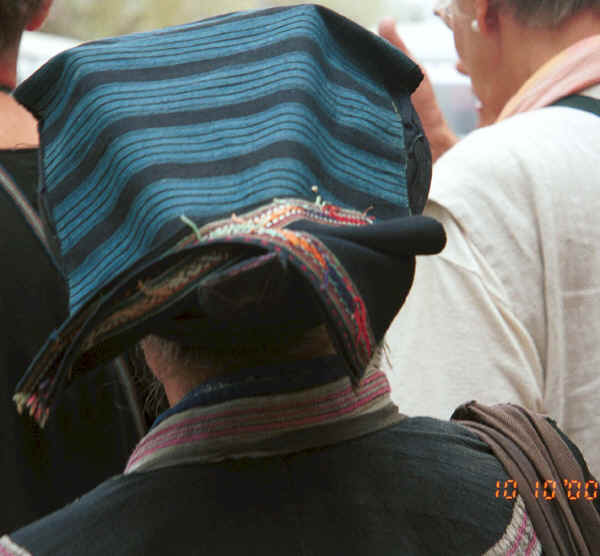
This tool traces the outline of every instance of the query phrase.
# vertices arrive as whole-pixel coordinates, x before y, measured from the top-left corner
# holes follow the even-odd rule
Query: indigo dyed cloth
[[[421,81],[419,67],[379,38],[323,8],[308,5],[223,16],[175,28],[89,43],[59,55],[18,89],[14,96],[40,119],[43,174],[42,192],[46,211],[69,284],[72,313],[125,267],[131,265],[185,225],[178,219],[183,212],[199,226],[208,221],[285,196],[314,200],[313,184],[324,201],[344,207],[371,209],[378,218],[409,214],[411,196],[415,213],[421,210],[429,186],[427,160],[423,160],[423,177],[408,191],[407,131],[411,140],[412,117],[408,96]]]
[[[251,342],[254,335],[293,334],[324,323],[349,375],[358,383],[377,345],[405,299],[412,282],[415,255],[436,253],[444,246],[445,234],[436,222],[421,216],[431,178],[431,154],[409,96],[423,77],[418,67],[389,43],[339,15],[318,6],[306,5],[227,15],[179,27],[85,44],[57,56],[19,88],[15,96],[39,118],[42,149],[42,183],[40,193],[49,240],[68,282],[70,316],[45,344],[23,379],[14,400],[43,424],[59,394],[77,375],[130,347],[148,333],[169,334],[206,346]],[[267,304],[236,314],[217,301],[263,283],[269,285]]]

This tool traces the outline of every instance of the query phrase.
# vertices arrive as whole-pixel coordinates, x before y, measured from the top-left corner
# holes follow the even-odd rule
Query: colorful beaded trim
[[[340,335],[344,350],[355,368],[364,369],[373,355],[375,342],[365,305],[356,287],[333,253],[319,240],[309,233],[285,228],[292,223],[300,220],[335,226],[359,226],[373,224],[374,218],[364,213],[320,202],[314,203],[299,199],[275,199],[272,203],[239,216],[235,215],[199,228],[184,215],[181,219],[194,230],[166,253],[165,257],[200,246],[209,248],[197,254],[191,253],[166,271],[139,279],[135,288],[112,296],[113,311],[98,322],[92,317],[107,299],[97,295],[88,305],[56,338],[34,364],[21,390],[13,397],[18,409],[22,413],[25,409],[43,427],[49,415],[49,409],[65,381],[64,372],[69,381],[73,379],[71,368],[61,369],[59,377],[56,371],[63,366],[63,358],[76,350],[82,354],[118,332],[124,325],[129,327],[152,314],[156,314],[176,297],[182,297],[199,286],[235,256],[235,250],[223,242],[247,243],[264,247],[272,253],[251,259],[249,266],[259,264],[262,259],[284,251],[310,281],[324,303]],[[73,342],[79,342],[79,346],[72,346]]]

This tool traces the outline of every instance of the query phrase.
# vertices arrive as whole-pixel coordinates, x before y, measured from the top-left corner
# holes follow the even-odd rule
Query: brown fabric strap
[[[452,416],[453,420],[470,429],[488,444],[511,478],[517,482],[519,494],[523,497],[528,513],[547,556],[592,556],[600,546],[600,515],[592,502],[583,497],[570,501],[563,480],[585,482],[584,472],[568,446],[549,422],[542,416],[510,404],[485,406],[472,401],[459,407]],[[539,495],[539,486],[550,480],[556,483],[556,497],[551,501]]]

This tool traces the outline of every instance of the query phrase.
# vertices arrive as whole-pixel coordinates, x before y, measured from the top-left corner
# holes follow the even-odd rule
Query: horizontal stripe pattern
[[[517,496],[514,506],[512,518],[502,538],[491,548],[483,556],[540,556],[542,553],[542,546],[536,534],[532,523],[527,513],[524,501],[521,496]]]
[[[385,373],[371,369],[363,379],[358,389],[353,388],[348,377],[340,379],[324,386],[286,394],[240,398],[207,407],[195,407],[169,417],[156,426],[138,445],[132,454],[126,468],[126,473],[142,470],[149,466],[154,466],[158,460],[176,461],[180,454],[186,454],[192,448],[196,447],[197,457],[206,462],[202,455],[226,451],[230,457],[243,457],[248,447],[263,440],[295,431],[326,425],[345,420],[352,419],[378,411],[390,404],[390,388]]]
[[[54,212],[58,222],[56,231],[65,236],[63,247],[65,254],[89,232],[89,219],[95,216],[104,219],[114,210],[123,190],[144,168],[170,163],[177,164],[210,163],[216,161],[239,158],[269,147],[274,142],[289,141],[300,144],[323,163],[327,160],[331,177],[341,183],[355,183],[365,190],[371,189],[396,200],[406,201],[405,193],[399,195],[398,184],[399,163],[387,160],[336,140],[325,128],[321,128],[319,119],[311,112],[305,110],[303,104],[286,104],[240,119],[231,119],[194,126],[174,126],[166,128],[134,130],[121,137],[117,144],[113,143],[104,151],[103,156],[90,175],[63,203],[57,205]],[[218,179],[231,178],[228,174],[213,176],[216,183],[194,188],[200,193],[218,190]],[[114,182],[116,186],[97,191],[92,185],[105,181]],[[213,195],[219,203],[231,204],[231,200],[223,195]],[[374,173],[380,181],[373,181]]]
[[[156,80],[171,79],[180,72],[186,75],[206,72],[208,68],[232,63],[239,56],[241,62],[247,62],[251,52],[263,50],[262,58],[267,58],[279,49],[286,40],[318,36],[324,54],[330,65],[351,77],[362,90],[383,97],[380,102],[387,97],[385,90],[371,81],[345,57],[329,34],[313,7],[305,6],[265,15],[261,12],[250,14],[243,21],[224,18],[220,24],[216,19],[210,29],[201,23],[179,27],[172,33],[156,32],[132,35],[106,41],[99,41],[74,49],[67,54],[60,55],[57,60],[61,73],[55,87],[55,91],[62,91],[64,95],[46,95],[50,100],[43,108],[50,127],[70,110],[70,102],[81,82],[87,75],[108,71],[122,71],[126,75],[136,71],[153,72]],[[202,61],[209,64],[198,66]]]
[[[55,234],[69,288],[72,314],[123,270],[153,251],[165,238],[165,229],[171,237],[183,231],[182,213],[201,226],[212,219],[282,197],[315,200],[314,185],[322,201],[359,210],[371,209],[376,218],[386,218],[408,209],[404,122],[397,107],[408,102],[408,91],[415,87],[414,77],[407,77],[405,88],[393,86],[416,67],[379,38],[321,7],[305,6],[233,14],[175,28],[88,43],[58,56],[21,87],[16,96],[41,120],[43,192],[49,223]],[[382,71],[371,58],[362,60],[355,50],[355,40],[363,41],[367,52],[398,63]]]
[[[207,72],[163,82],[150,83],[140,92],[138,82],[106,85],[95,88],[69,113],[64,123],[64,132],[46,146],[47,176],[51,183],[61,183],[70,164],[86,154],[77,149],[92,147],[99,127],[98,121],[84,118],[86,113],[96,112],[102,116],[104,106],[110,104],[117,111],[106,115],[109,122],[149,114],[154,117],[175,112],[194,113],[182,121],[188,123],[197,120],[211,121],[230,116],[236,109],[243,114],[249,113],[246,104],[274,96],[289,95],[289,91],[304,91],[314,102],[313,110],[318,109],[323,116],[335,112],[338,125],[346,125],[355,131],[368,132],[376,140],[388,133],[399,140],[403,138],[402,123],[394,117],[393,108],[390,104],[381,108],[390,124],[382,129],[382,117],[362,95],[356,93],[346,85],[328,81],[322,67],[308,53],[292,51],[288,54],[250,65],[227,66],[214,72]],[[317,98],[311,97],[318,83],[324,84],[321,93]],[[166,94],[170,101],[167,105],[163,99]],[[151,123],[157,127],[161,124],[159,120]],[[61,172],[57,171],[58,164],[63,167]],[[223,106],[229,104],[227,111],[223,111]]]

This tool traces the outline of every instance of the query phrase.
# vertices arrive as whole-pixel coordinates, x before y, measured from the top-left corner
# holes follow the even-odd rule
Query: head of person
[[[46,18],[53,0],[0,0],[0,53],[11,52],[17,50],[22,34],[24,30],[36,30],[42,25]]]
[[[148,412],[155,412],[167,406],[173,406],[187,393],[203,382],[224,375],[234,375],[238,370],[259,368],[264,365],[268,366],[291,362],[301,363],[305,361],[335,355],[335,350],[326,327],[322,325],[285,337],[267,334],[254,338],[252,342],[240,343],[224,348],[214,346],[201,348],[187,344],[176,338],[169,339],[153,334],[147,336],[139,343],[146,368],[141,370],[146,376],[138,377],[146,389]],[[383,346],[375,353],[380,356]]]
[[[483,126],[494,122],[508,101],[537,69],[562,50],[582,39],[598,34],[600,30],[600,0],[440,0],[434,12],[453,30],[455,44],[459,57],[458,69],[471,77],[473,89],[481,104],[480,122]]]
[[[140,342],[152,370],[165,385],[171,404],[200,382],[242,368],[332,355],[334,368],[358,386],[410,288],[414,274],[415,255],[438,253],[446,240],[440,224],[422,215],[431,179],[431,153],[409,95],[423,78],[418,66],[379,37],[321,6],[302,5],[223,16],[181,27],[86,44],[60,54],[17,89],[14,96],[38,118],[41,137],[44,216],[53,249],[69,285],[70,317],[49,339],[19,385],[16,403],[43,423],[60,392],[75,376]]]

